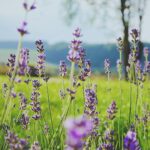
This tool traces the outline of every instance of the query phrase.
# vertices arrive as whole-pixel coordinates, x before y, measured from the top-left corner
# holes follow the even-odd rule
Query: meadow
[[[13,50],[8,58],[7,65],[7,74],[0,77],[0,150],[8,150],[6,149],[14,150],[75,150],[150,150],[150,91],[150,80],[149,75],[150,71],[149,50],[146,46],[143,50],[144,63],[138,59],[138,51],[140,32],[136,29],[132,29],[130,34],[131,38],[131,47],[127,66],[124,66],[123,57],[125,52],[124,41],[120,36],[117,40],[117,44],[116,55],[118,52],[118,58],[116,62],[115,78],[112,74],[111,63],[108,56],[104,61],[104,76],[94,76],[92,69],[92,62],[89,60],[81,40],[82,34],[80,28],[76,28],[73,33],[73,38],[69,45],[68,51],[66,58],[70,65],[64,60],[60,60],[58,68],[58,74],[53,77],[46,73],[46,56],[44,43],[40,40],[35,41],[36,50],[36,54],[30,53],[30,50],[22,46],[24,36],[28,33],[27,28],[27,20],[23,20],[21,25],[17,30],[20,36],[18,43],[17,53],[13,55]],[[29,5],[26,1],[22,4],[25,11],[25,18],[28,13],[36,8],[35,3]],[[34,74],[37,75],[33,77],[31,71],[33,71],[31,64],[35,56],[34,69]],[[124,78],[124,72],[126,72],[126,76]],[[30,63],[30,57],[32,61]],[[47,70],[49,72],[52,70]]]

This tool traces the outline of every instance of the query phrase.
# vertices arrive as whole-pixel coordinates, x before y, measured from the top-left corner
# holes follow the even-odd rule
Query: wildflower
[[[85,99],[86,99],[85,103],[84,114],[90,119],[93,124],[93,128],[92,135],[95,136],[97,135],[97,131],[99,124],[98,112],[96,111],[96,107],[97,103],[98,103],[96,94],[94,90],[90,89],[86,89],[85,92]]]
[[[108,114],[107,115],[108,119],[113,120],[115,117],[115,113],[116,115],[117,109],[116,103],[117,102],[113,101],[108,108],[107,111]]]
[[[32,84],[33,86],[33,91],[31,95],[31,100],[33,101],[29,104],[32,106],[32,111],[36,113],[31,117],[36,120],[37,120],[41,117],[40,112],[41,112],[40,101],[39,102],[40,96],[39,89],[41,85],[39,81],[37,80],[33,80]]]
[[[143,51],[144,51],[144,57],[148,57],[149,52],[149,48],[147,47],[145,47]]]
[[[83,69],[80,73],[79,78],[81,81],[85,81],[87,77],[91,76],[91,64],[90,60],[85,60],[85,68],[83,68]]]
[[[28,147],[28,142],[24,139],[19,139],[18,136],[13,133],[9,131],[7,131],[7,136],[6,134],[5,139],[9,145],[10,150],[18,150],[27,149]]]
[[[84,62],[84,58],[85,54],[84,50],[85,51],[82,47],[81,45],[82,43],[83,42],[78,39],[81,37],[81,32],[79,28],[77,28],[73,34],[75,38],[73,41],[71,41],[70,49],[68,53],[67,58],[70,62],[74,62],[74,63],[78,64],[79,67],[83,67],[82,66]]]
[[[83,116],[78,118],[72,119],[73,118],[67,119],[64,123],[64,127],[66,128],[67,132],[67,140],[66,138],[67,149],[73,149],[73,150],[78,149],[80,149],[78,150],[83,149],[84,142],[84,138],[86,138],[90,133],[92,129],[92,122],[84,117]]]
[[[144,68],[144,72],[147,73],[145,72],[149,73],[150,71],[150,61],[145,61]]]
[[[10,54],[10,59],[9,57],[7,65],[9,68],[9,70],[7,74],[9,77],[11,79],[13,71],[14,71],[15,63],[16,59],[16,55],[14,54]]]
[[[79,28],[75,29],[75,30],[73,34],[76,38],[78,38],[82,36],[81,34],[81,30],[82,29]]]
[[[117,40],[117,46],[119,51],[123,51],[124,47],[123,41],[121,37],[120,36]]]
[[[19,60],[19,66],[18,64],[19,68],[18,73],[20,75],[25,75],[25,74],[27,70],[28,65],[28,61],[29,55],[28,57],[29,53],[29,50],[27,49],[22,49],[20,53]]]
[[[20,101],[21,99],[20,104],[20,110],[25,110],[25,109],[27,105],[27,99],[24,95],[24,94],[20,92],[19,95]]]
[[[26,28],[27,24],[27,22],[25,21],[23,21],[21,27],[17,29],[21,36],[25,36],[23,35],[28,34],[28,32]]]
[[[140,146],[136,138],[136,132],[129,130],[127,133],[126,137],[124,139],[124,149],[127,150],[141,150]]]
[[[98,149],[96,150],[113,150],[114,149],[112,144],[108,143],[102,143]]]
[[[29,122],[29,116],[28,115],[23,113],[21,117],[20,121],[24,129],[27,129]]]
[[[69,93],[71,100],[74,100],[75,98],[76,91],[69,88],[67,88],[67,92]]]
[[[29,84],[29,83],[31,80],[30,79],[26,79],[23,81],[27,84]]]
[[[104,69],[106,74],[110,74],[111,73],[110,68],[110,60],[109,59],[105,59],[104,62]]]
[[[43,79],[45,82],[48,82],[50,78],[49,76],[44,76]]]
[[[63,99],[66,97],[66,94],[64,90],[63,89],[59,91],[60,98]],[[69,91],[69,93],[70,93],[70,92]]]
[[[29,4],[25,1],[23,4],[23,8],[24,8],[26,12],[28,12],[32,10],[36,9],[35,2],[31,5],[29,7]]]
[[[60,61],[59,70],[60,76],[65,77],[67,73],[67,69],[65,61],[60,60],[62,61]]]
[[[45,58],[46,60],[45,52],[43,44],[44,43],[40,40],[39,40],[35,42],[37,48],[38,54],[37,68],[36,66],[38,73],[38,75],[43,76],[45,73]]]
[[[41,149],[40,145],[38,141],[35,141],[31,147],[31,150],[41,150]]]

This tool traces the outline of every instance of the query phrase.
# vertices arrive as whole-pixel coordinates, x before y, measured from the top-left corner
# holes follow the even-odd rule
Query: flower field
[[[21,25],[17,30],[20,36],[18,44],[18,54],[10,54],[7,65],[8,73],[4,76],[0,75],[0,150],[62,150],[64,149],[69,150],[150,150],[150,80],[149,75],[150,71],[149,50],[146,46],[143,51],[144,55],[144,63],[138,59],[138,48],[140,32],[136,29],[132,29],[130,35],[131,39],[130,43],[131,47],[127,66],[124,66],[123,61],[124,44],[121,36],[117,40],[117,46],[116,53],[119,53],[119,57],[116,61],[116,76],[111,75],[111,63],[108,56],[104,61],[104,67],[105,75],[101,76],[92,75],[92,63],[89,59],[83,46],[81,28],[76,28],[73,33],[71,42],[69,44],[68,53],[66,58],[70,65],[67,65],[66,60],[61,60],[58,69],[58,75],[52,78],[46,74],[46,61],[45,48],[42,40],[35,41],[36,50],[36,59],[34,71],[35,77],[31,76],[30,57],[32,57],[29,49],[22,47],[23,39],[28,32],[27,27],[27,20],[24,20]],[[35,2],[30,6],[26,1],[23,6],[26,15],[31,11],[36,9]],[[126,70],[127,76],[125,81],[123,72]]]

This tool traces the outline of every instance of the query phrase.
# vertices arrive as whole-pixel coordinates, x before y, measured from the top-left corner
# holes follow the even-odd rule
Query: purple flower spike
[[[110,60],[109,59],[105,59],[104,62],[104,69],[106,74],[110,73]]]
[[[29,12],[30,11],[36,9],[35,2],[31,5],[30,5],[25,1],[23,4],[23,9],[24,7],[25,11]]]
[[[59,72],[60,76],[65,77],[67,73],[67,67],[65,61],[62,61],[61,59],[59,67]]]
[[[115,117],[115,113],[116,115],[117,109],[116,102],[114,100],[110,105],[107,110],[108,116],[107,115],[108,119],[113,120]]]
[[[67,130],[67,137],[66,141],[67,147],[68,150],[71,149],[69,150],[73,149],[72,150],[78,149],[79,150],[83,148],[84,140],[84,138],[88,136],[89,135],[91,131],[93,126],[91,121],[82,116],[82,117],[77,118],[73,119],[71,118],[66,120],[64,124],[64,125]]]
[[[83,66],[85,54],[85,50],[83,49],[81,45],[82,43],[83,42],[79,40],[79,38],[81,35],[81,33],[79,29],[76,29],[74,33],[73,34],[75,37],[75,39],[71,41],[70,49],[68,53],[67,58],[70,62],[74,62],[74,63],[78,64],[79,67],[82,67]]]
[[[123,41],[121,37],[120,36],[117,40],[117,46],[119,51],[121,51],[125,48],[124,47]]]
[[[36,69],[37,67],[38,75],[40,76],[44,76],[45,74],[45,62],[46,58],[43,42],[40,40],[39,40],[35,42],[37,48],[38,54],[38,59]]]
[[[143,51],[144,51],[144,57],[148,57],[149,52],[149,48],[145,47]]]
[[[21,36],[25,36],[23,35],[28,34],[28,31],[26,30],[27,22],[24,21],[21,26],[21,27],[17,29]]]
[[[9,145],[10,150],[19,150],[28,149],[28,142],[24,139],[19,139],[18,136],[13,133],[9,131],[7,131],[7,135],[6,135],[5,139]]]
[[[28,49],[22,49],[20,53],[19,60],[19,69],[18,74],[21,75],[25,75],[25,74],[27,70],[28,65],[29,51]]]
[[[141,150],[140,146],[136,138],[136,132],[130,131],[128,131],[126,137],[124,139],[124,150]]]
[[[30,10],[32,10],[36,9],[35,3],[34,3],[30,6]]]
[[[40,145],[38,141],[35,141],[31,147],[31,150],[41,150],[41,149]]]
[[[81,34],[81,30],[82,29],[79,28],[75,29],[75,30],[73,34],[76,38],[78,38],[82,36]]]

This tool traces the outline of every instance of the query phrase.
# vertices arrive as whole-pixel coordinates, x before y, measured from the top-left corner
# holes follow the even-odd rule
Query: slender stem
[[[130,83],[130,100],[129,113],[129,126],[131,122],[131,114],[132,102],[132,83]]]
[[[54,128],[53,124],[52,113],[51,107],[50,104],[51,106],[50,102],[49,91],[47,81],[46,84],[46,88],[48,100],[48,104],[50,117],[52,128],[53,134],[54,132]]]

